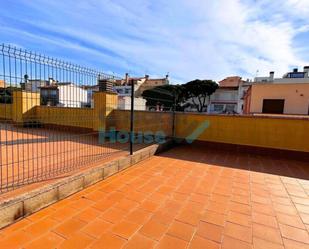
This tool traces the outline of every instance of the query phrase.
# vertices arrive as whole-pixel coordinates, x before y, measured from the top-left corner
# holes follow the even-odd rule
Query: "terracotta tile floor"
[[[111,143],[106,146],[99,144],[98,136],[97,132],[86,131],[82,132],[77,132],[56,128],[27,128],[14,126],[8,123],[0,122],[0,192],[12,191],[12,187],[23,186],[32,183],[44,180],[57,178],[64,173],[87,167],[88,164],[99,162],[117,153],[128,152],[129,144]]]
[[[232,249],[252,248],[259,249],[274,249],[285,248],[290,249],[309,248],[309,180],[309,167],[308,163],[214,150],[191,146],[180,146],[158,156],[153,157],[119,174],[51,206],[0,231],[0,248],[75,248],[103,248],[147,249],[151,248],[162,249],[174,248],[179,249],[209,249],[213,248]]]

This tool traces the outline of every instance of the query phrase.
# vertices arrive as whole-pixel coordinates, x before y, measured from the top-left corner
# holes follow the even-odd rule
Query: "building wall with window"
[[[84,89],[71,83],[61,83],[57,85],[41,87],[40,89],[41,95],[41,104],[44,105],[64,107],[72,107],[79,108],[89,106],[87,90]]]
[[[87,91],[78,86],[77,86],[73,84],[67,84],[63,85],[59,85],[58,87],[59,91],[59,105],[65,107],[73,107],[77,108],[84,107],[87,105],[88,96],[87,95]]]
[[[244,104],[245,108],[245,114],[256,113],[263,113],[263,106],[265,108],[265,103],[273,101],[274,103],[279,102],[283,100],[283,114],[290,114],[309,115],[309,83],[299,83],[289,84],[285,83],[279,84],[259,83],[252,85],[246,95]]]
[[[215,93],[210,96],[210,102],[208,110],[209,113],[219,113],[217,114],[224,113],[236,113],[238,109],[238,88],[232,89],[234,88],[219,88]]]

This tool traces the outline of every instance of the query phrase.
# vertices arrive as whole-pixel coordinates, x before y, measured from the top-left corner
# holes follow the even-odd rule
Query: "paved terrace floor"
[[[88,248],[165,249],[171,248],[182,249],[205,249],[219,248],[228,249],[309,248],[309,197],[309,164],[305,163],[251,155],[238,154],[189,146],[181,146],[142,162],[127,170],[47,208],[0,231],[0,248],[75,248]]]
[[[33,128],[19,127],[13,125],[9,123],[0,123],[0,191],[5,192],[12,189],[11,187],[23,186],[35,182],[57,178],[62,174],[85,168],[95,163],[99,163],[116,154],[119,155],[128,154],[129,144],[109,143],[100,144],[98,133],[89,131],[81,132],[75,132],[67,128],[41,128],[37,127]]]

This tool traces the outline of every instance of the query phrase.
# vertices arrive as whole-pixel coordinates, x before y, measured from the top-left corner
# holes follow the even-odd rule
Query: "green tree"
[[[192,101],[193,106],[199,111],[197,112],[203,112],[203,111],[207,106],[207,98],[208,98],[215,92],[218,87],[217,83],[211,80],[201,80],[198,79],[191,81],[183,85],[183,89],[184,99]]]
[[[164,106],[164,109],[172,110],[174,109],[179,111],[181,108],[181,104],[184,100],[184,96],[183,85],[164,85],[162,86],[158,86],[148,90],[145,90],[142,94],[143,98],[147,100],[147,106],[151,107],[156,108],[157,105]]]

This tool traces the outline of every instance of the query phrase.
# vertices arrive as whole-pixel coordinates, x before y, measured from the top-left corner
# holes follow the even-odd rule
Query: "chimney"
[[[129,74],[127,72],[125,75],[125,85],[127,85],[129,81]]]
[[[271,71],[269,74],[270,81],[273,81],[274,79],[274,71]]]
[[[305,66],[303,72],[304,70],[305,76],[303,77],[308,78],[309,78],[309,66]]]
[[[102,92],[113,92],[113,82],[107,79],[99,79],[98,86],[99,84],[99,91]]]
[[[47,86],[53,85],[54,80],[52,79],[54,78],[49,77],[48,81],[47,82]]]

